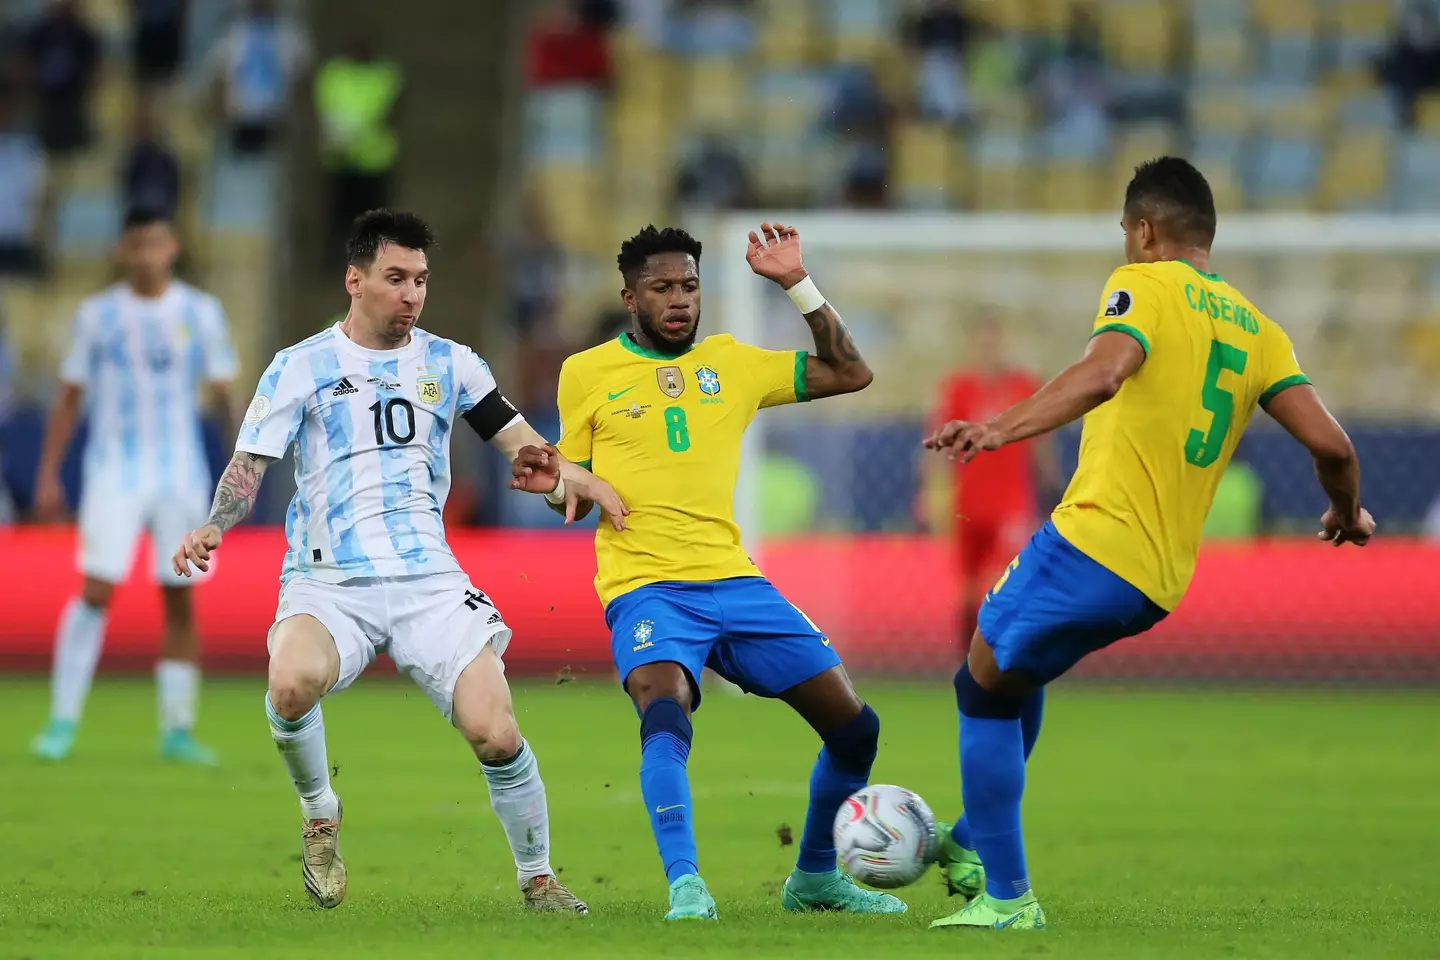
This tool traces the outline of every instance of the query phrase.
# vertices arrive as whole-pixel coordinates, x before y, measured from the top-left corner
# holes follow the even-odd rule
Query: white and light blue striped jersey
[[[296,576],[337,583],[353,578],[407,576],[459,570],[445,537],[441,514],[451,484],[450,439],[454,422],[498,387],[487,365],[470,348],[415,328],[407,345],[391,350],[367,349],[352,342],[337,325],[278,353],[263,374],[238,436],[236,450],[278,459],[294,444],[296,491],[285,518],[288,549],[282,572],[282,583]]]
[[[216,297],[175,280],[158,298],[142,298],[126,284],[117,284],[83,302],[75,319],[72,341],[59,369],[61,381],[82,388],[90,426],[83,465],[86,485],[102,483],[121,493],[207,492],[212,480],[202,441],[200,387],[205,383],[230,381],[239,370],[223,310]]]

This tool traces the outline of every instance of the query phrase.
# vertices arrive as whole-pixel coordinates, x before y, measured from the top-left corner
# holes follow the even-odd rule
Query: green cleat
[[[665,917],[666,920],[718,920],[715,900],[710,894],[703,880],[696,874],[687,874],[678,878],[670,887],[670,908]]]
[[[984,891],[984,869],[977,852],[961,846],[951,838],[952,824],[937,823],[937,831],[941,838],[939,850],[939,863],[941,876],[950,896],[962,896],[969,900],[976,898]]]
[[[164,732],[161,737],[159,751],[162,758],[167,761],[196,766],[214,767],[219,765],[219,759],[214,751],[194,740],[189,730],[177,729]]]
[[[30,745],[30,752],[37,758],[49,761],[59,761],[65,759],[71,751],[78,729],[77,721],[51,718],[42,732],[33,739]]]
[[[1043,910],[1031,891],[1021,897],[1009,900],[998,900],[987,893],[975,898],[954,914],[934,921],[930,925],[932,929],[951,927],[987,928],[997,930],[1043,930],[1047,928],[1047,923]]]
[[[786,880],[782,890],[781,901],[784,909],[793,912],[822,911],[837,911],[853,913],[898,914],[906,912],[908,906],[897,897],[883,892],[867,890],[857,886],[852,878],[836,870],[826,874],[811,874],[796,869]]]

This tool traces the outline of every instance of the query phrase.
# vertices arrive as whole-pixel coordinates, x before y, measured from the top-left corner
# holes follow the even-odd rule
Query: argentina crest
[[[708,396],[718,395],[721,391],[721,385],[719,376],[713,369],[707,366],[700,366],[695,371],[698,385],[701,392]]]
[[[665,395],[672,399],[677,399],[684,393],[685,383],[682,372],[678,366],[664,366],[657,369],[656,373],[658,386]]]
[[[438,377],[429,377],[416,380],[417,396],[420,402],[431,406],[441,404],[444,398],[444,392]]]

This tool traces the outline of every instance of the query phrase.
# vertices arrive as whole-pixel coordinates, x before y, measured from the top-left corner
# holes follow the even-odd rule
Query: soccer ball
[[[840,864],[851,877],[872,887],[890,889],[906,886],[920,878],[937,858],[938,844],[936,821],[928,805],[915,793],[895,785],[870,785],[853,794],[841,806],[834,823],[834,837]]]

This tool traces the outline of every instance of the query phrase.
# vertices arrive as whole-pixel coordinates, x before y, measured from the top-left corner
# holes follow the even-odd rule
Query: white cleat
[[[340,851],[338,838],[343,812],[343,805],[338,807],[336,818],[306,820],[302,832],[302,874],[305,888],[311,899],[320,907],[329,909],[338,906],[345,897],[347,889],[347,873]]]
[[[522,887],[525,909],[530,910],[588,915],[588,906],[554,878],[554,876],[547,875],[533,878]]]

